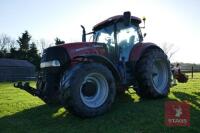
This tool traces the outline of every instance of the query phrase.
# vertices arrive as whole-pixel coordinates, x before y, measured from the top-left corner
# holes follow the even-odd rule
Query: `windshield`
[[[131,24],[128,26],[126,26],[122,23],[117,23],[116,26],[116,34],[117,40],[114,40],[114,25],[109,26],[95,32],[94,37],[94,41],[107,44],[109,52],[110,51],[112,51],[115,45],[115,43],[116,41],[119,48],[119,52],[120,60],[123,60],[128,61],[129,57],[129,55],[133,46],[141,40],[139,34],[140,34],[139,27],[135,26],[136,25]]]
[[[124,26],[124,24],[122,23],[118,23],[117,26],[117,41],[119,46],[123,41],[123,43],[126,42],[128,44],[132,45],[138,43],[140,39],[139,40],[138,29],[136,26],[132,25],[128,26]],[[95,32],[94,37],[94,41],[107,44],[113,46],[114,46],[114,26],[112,25],[110,26],[109,26]]]

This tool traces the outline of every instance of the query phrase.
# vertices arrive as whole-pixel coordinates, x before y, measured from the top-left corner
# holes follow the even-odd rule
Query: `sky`
[[[80,27],[81,24],[85,26],[87,33],[91,31],[94,25],[112,16],[121,14],[125,11],[131,11],[131,14],[142,18],[144,15],[146,18],[146,29],[142,31],[148,34],[143,41],[156,43],[161,46],[166,43],[170,45],[173,44],[173,49],[178,51],[172,56],[171,61],[174,62],[200,63],[200,44],[199,40],[200,30],[200,0],[0,0],[0,34],[4,33],[16,39],[26,30],[28,30],[32,37],[33,41],[44,39],[48,43],[52,43],[56,37],[58,37],[67,42],[74,42],[81,41],[82,30]]]

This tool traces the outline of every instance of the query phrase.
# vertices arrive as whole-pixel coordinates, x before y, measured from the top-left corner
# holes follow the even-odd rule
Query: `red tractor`
[[[133,87],[138,95],[142,98],[158,98],[167,96],[169,92],[171,78],[170,63],[167,56],[160,47],[152,43],[144,43],[141,28],[139,25],[142,21],[140,18],[132,16],[130,12],[124,12],[124,14],[112,17],[94,26],[92,32],[88,33],[85,32],[85,28],[81,26],[83,29],[82,42],[71,43],[50,47],[44,50],[42,57],[40,66],[41,68],[41,72],[37,80],[37,88],[35,89],[29,86],[28,82],[20,82],[15,84],[14,86],[22,89],[40,98],[48,104],[54,103],[56,102],[68,109],[73,113],[81,117],[92,117],[103,114],[105,112],[109,109],[114,101],[117,90]],[[91,35],[93,40],[92,42],[86,42],[86,35]]]

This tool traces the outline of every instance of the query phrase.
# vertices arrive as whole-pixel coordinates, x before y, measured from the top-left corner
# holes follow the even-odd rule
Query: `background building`
[[[4,59],[0,59],[0,82],[3,81],[13,81],[26,80],[30,80],[35,79],[35,66],[29,62],[25,60],[6,59],[2,58]]]

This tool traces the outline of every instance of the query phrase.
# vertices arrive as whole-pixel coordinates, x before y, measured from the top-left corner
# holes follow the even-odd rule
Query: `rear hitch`
[[[40,97],[40,92],[36,89],[30,86],[29,83],[30,82],[16,82],[18,83],[14,83],[14,87],[17,88],[24,90],[30,94],[34,96],[36,96]]]

